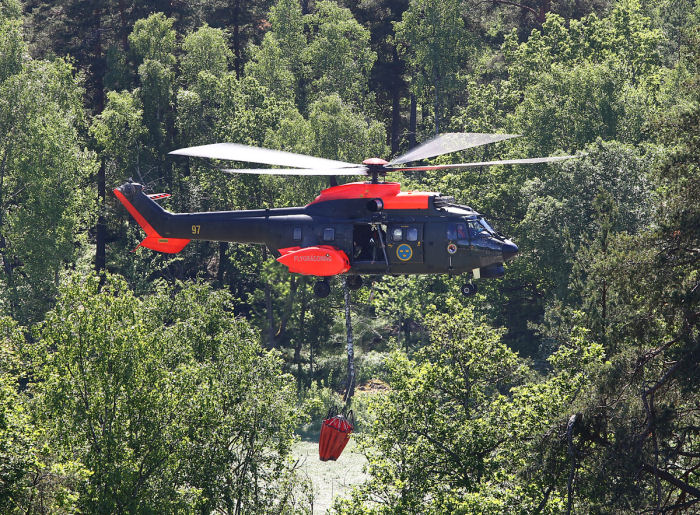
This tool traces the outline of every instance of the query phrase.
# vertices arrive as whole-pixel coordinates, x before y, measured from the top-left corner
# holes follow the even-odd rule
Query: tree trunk
[[[98,273],[105,269],[106,263],[106,227],[105,212],[106,190],[106,177],[104,160],[101,160],[97,178],[98,200],[98,216],[96,228],[96,244],[95,269]]]
[[[433,72],[433,76],[434,98],[434,131],[435,135],[439,135],[440,125],[440,111],[441,105],[440,101],[441,87],[441,81],[438,73],[434,67]]]
[[[392,110],[391,141],[391,152],[393,155],[397,154],[399,149],[400,127],[401,118],[400,107],[400,102],[401,86],[399,77],[397,76],[391,80]],[[394,69],[398,69],[398,55],[395,47],[393,50],[393,61],[395,65]]]
[[[234,0],[233,7],[233,36],[234,58],[234,67],[237,79],[240,79],[241,73],[241,51],[240,30],[241,16],[240,0]]]
[[[13,269],[5,251],[6,243],[3,230],[4,220],[4,181],[7,158],[10,152],[9,148],[7,148],[0,163],[0,260],[2,260],[3,265],[3,269],[5,273],[7,285],[14,294],[15,290],[13,276]],[[10,314],[15,317],[15,303],[16,295],[13,295],[10,304]]]
[[[309,378],[308,385],[309,387],[312,380],[313,382],[314,366],[314,341],[312,338],[309,342],[310,351],[309,366]]]
[[[537,17],[538,25],[542,26],[546,20],[546,15],[551,9],[551,0],[541,0],[540,4],[540,8]]]
[[[265,280],[264,288],[265,302],[267,315],[268,329],[267,347],[270,349],[274,348],[275,343],[274,318],[270,284]],[[263,262],[267,261],[267,247],[263,246]]]
[[[288,322],[292,314],[294,301],[296,294],[298,284],[296,280],[296,276],[294,274],[290,274],[289,283],[289,292],[286,301],[285,306],[277,333],[275,336],[276,342],[275,346],[278,348],[280,343],[285,341],[285,336],[287,328]]]
[[[308,302],[306,284],[306,277],[302,276],[300,280],[301,298],[299,318],[299,332],[303,331],[305,323],[306,312],[308,308]],[[294,360],[297,364],[297,382],[300,387],[302,383],[302,365],[301,352],[303,344],[303,341],[299,334],[295,343],[294,354]]]
[[[228,242],[219,242],[219,261],[217,273],[217,280],[222,286],[223,283],[225,271],[228,266],[228,258],[226,252],[228,246]]]
[[[100,168],[97,176],[98,216],[96,228],[96,244],[95,269],[98,273],[105,269],[106,263],[106,226],[105,213],[106,191],[106,177],[104,160],[101,160]],[[102,48],[102,30],[101,21],[102,11],[99,7],[93,12],[96,28],[93,62],[93,77],[95,88],[95,114],[100,114],[104,109],[104,75],[105,69],[103,61]]]
[[[119,0],[118,5],[119,14],[120,22],[120,37],[122,45],[122,51],[126,54],[124,55],[129,55],[129,49],[128,36],[130,32],[130,28],[126,16],[126,9],[127,9],[125,0]]]
[[[409,139],[409,148],[412,148],[416,146],[416,139],[417,117],[417,103],[416,99],[415,94],[410,94],[410,108],[409,131],[408,137]]]

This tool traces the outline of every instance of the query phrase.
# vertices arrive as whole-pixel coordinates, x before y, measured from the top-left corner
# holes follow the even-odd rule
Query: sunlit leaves
[[[228,64],[233,59],[233,55],[227,44],[226,39],[222,30],[209,27],[205,25],[187,36],[181,45],[185,55],[181,58],[182,79],[186,85],[194,83],[199,72],[205,71],[217,77],[221,77],[228,72]]]
[[[362,108],[365,104],[365,98],[368,93],[368,79],[370,70],[376,59],[376,53],[369,48],[370,33],[356,21],[349,10],[329,1],[321,0],[316,3],[316,10],[309,18],[308,22],[311,38],[305,54],[310,72],[312,95],[317,96],[336,94],[345,102]]]
[[[147,60],[154,60],[159,62],[165,66],[169,66],[175,64],[175,59],[173,53],[175,49],[175,32],[172,27],[174,22],[173,18],[168,18],[162,13],[155,13],[148,17],[137,21],[134,25],[133,31],[129,36],[129,41],[132,50],[139,64]]]
[[[69,63],[59,60],[53,62],[28,61],[20,72],[0,83],[0,172],[2,186],[0,190],[0,259],[3,263],[2,294],[9,296],[12,315],[25,322],[39,316],[54,293],[59,272],[63,264],[74,257],[81,223],[86,221],[85,181],[93,166],[90,154],[83,150],[79,133],[83,120],[80,90],[73,76],[73,70]]]
[[[285,483],[279,476],[288,476],[286,460],[298,415],[293,408],[295,383],[279,372],[280,362],[275,355],[262,353],[248,324],[233,317],[228,296],[196,285],[173,295],[167,288],[152,297],[137,299],[120,278],[106,277],[101,288],[99,278],[91,276],[86,279],[72,278],[63,290],[61,298],[38,332],[41,341],[32,352],[38,371],[38,401],[55,451],[81,462],[90,470],[89,482],[81,489],[80,506],[87,511],[147,510],[168,511],[176,505],[210,510],[225,509],[230,501],[257,512],[270,505],[289,508],[285,496],[294,483]]]
[[[409,81],[412,92],[432,107],[435,133],[440,132],[442,119],[449,115],[458,82],[458,73],[469,53],[470,39],[460,12],[459,1],[413,0],[403,15],[402,20],[394,25],[399,52],[405,56],[413,73]]]
[[[472,312],[452,302],[448,313],[431,313],[424,318],[430,333],[430,343],[411,359],[396,351],[389,361],[391,391],[376,400],[372,427],[363,443],[369,462],[370,481],[357,489],[352,499],[335,504],[339,512],[350,513],[369,499],[379,513],[470,512],[492,509],[532,511],[540,502],[541,493],[547,488],[561,488],[563,482],[545,475],[530,477],[530,471],[537,466],[541,449],[537,443],[545,437],[560,443],[556,428],[560,423],[560,417],[578,403],[583,393],[589,390],[601,368],[604,355],[601,346],[587,341],[582,330],[577,329],[566,344],[551,358],[552,372],[536,380],[534,371],[499,339],[499,333],[476,319]],[[558,509],[560,497],[555,494],[545,505],[552,510]]]

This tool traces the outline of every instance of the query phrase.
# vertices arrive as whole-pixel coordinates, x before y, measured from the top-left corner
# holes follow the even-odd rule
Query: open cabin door
[[[423,224],[407,223],[400,223],[398,224],[389,224],[387,230],[387,252],[390,263],[395,264],[424,263],[424,237]]]
[[[364,223],[362,224],[355,224],[353,228],[353,253],[352,262],[375,263],[381,263],[386,266],[385,254],[387,233],[386,235],[386,226],[375,224]]]

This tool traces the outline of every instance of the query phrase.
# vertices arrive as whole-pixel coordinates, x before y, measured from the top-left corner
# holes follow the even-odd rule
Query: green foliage
[[[0,5],[0,84],[9,77],[20,72],[22,65],[23,55],[26,50],[22,35],[21,6],[19,2],[13,0],[5,1]]]
[[[185,84],[193,84],[200,72],[205,71],[217,77],[221,77],[228,72],[228,64],[234,56],[228,47],[224,33],[221,29],[216,29],[204,25],[196,31],[189,34],[182,43],[183,56],[181,60],[182,78]]]
[[[22,504],[29,496],[30,474],[36,465],[34,461],[36,449],[32,448],[34,437],[27,408],[27,398],[19,392],[19,381],[22,375],[21,362],[17,354],[21,342],[23,338],[14,321],[8,317],[1,317],[0,322],[0,443],[0,485],[0,511],[9,512],[15,504]]]
[[[138,67],[147,60],[152,60],[157,61],[166,67],[175,64],[175,59],[173,53],[175,49],[176,34],[173,28],[174,19],[166,17],[163,13],[153,13],[147,18],[139,20],[134,24],[133,30],[129,37],[129,43],[135,58]]]
[[[94,118],[91,133],[102,151],[103,159],[114,161],[112,167],[118,169],[120,175],[126,174],[138,176],[138,164],[139,152],[138,148],[146,132],[143,122],[143,110],[138,99],[128,91],[121,92],[108,92],[106,107],[104,111]],[[113,183],[108,178],[107,183]]]
[[[373,120],[367,121],[357,114],[349,104],[345,103],[339,94],[332,94],[326,97],[322,97],[310,105],[309,121],[313,135],[312,151],[317,155],[350,162],[358,162],[368,155],[382,155],[386,149],[383,138],[384,132],[382,125],[378,122]]]
[[[176,147],[231,141],[357,162],[417,138],[439,131],[520,133],[520,139],[437,158],[444,163],[585,151],[582,158],[555,165],[480,168],[400,178],[406,187],[446,192],[481,212],[522,249],[501,280],[479,282],[479,294],[466,300],[456,291],[461,280],[449,277],[384,277],[352,294],[358,384],[378,378],[390,381],[392,390],[354,397],[358,432],[370,461],[371,480],[335,506],[340,512],[572,513],[693,511],[697,506],[698,227],[699,19],[698,2],[630,0],[488,2],[416,0],[351,2],[276,0],[159,3],[165,12],[152,14],[152,6],[112,2],[0,0],[0,315],[0,366],[0,512],[308,512],[307,487],[288,460],[294,429],[318,423],[344,383],[346,359],[341,287],[325,300],[312,297],[312,279],[291,275],[265,249],[239,244],[193,242],[176,257],[134,248],[143,233],[111,195],[98,211],[90,189],[100,158],[108,189],[130,177],[174,196],[162,205],[179,212],[304,205],[326,184],[319,178],[231,177],[217,171],[222,164],[166,156]],[[93,260],[90,228],[98,214],[106,219],[106,266],[127,278],[87,276]],[[181,283],[196,278],[210,286]]]
[[[629,80],[640,81],[654,73],[659,67],[658,45],[661,35],[659,31],[651,28],[649,19],[643,14],[637,1],[620,2],[604,19],[592,14],[580,20],[572,20],[568,22],[558,15],[549,15],[541,30],[533,31],[526,42],[518,44],[516,32],[512,32],[505,40],[502,49],[512,78],[521,88],[536,78],[539,73],[545,72],[554,64],[565,64],[572,66],[586,63],[597,64],[609,62]]]
[[[658,47],[661,33],[650,28],[648,19],[642,15],[637,4],[629,2],[615,8],[608,17],[600,19],[593,14],[579,21],[571,21],[568,27],[563,19],[555,15],[548,16],[541,32],[534,30],[526,42],[518,44],[516,34],[511,34],[504,43],[502,49],[508,67],[509,79],[504,85],[506,101],[515,108],[516,130],[521,130],[528,135],[538,152],[548,153],[561,148],[574,152],[599,137],[637,143],[645,136],[641,112],[655,108],[659,66]]]
[[[279,0],[270,11],[270,22],[271,30],[267,32],[261,44],[253,49],[251,59],[246,66],[246,74],[255,78],[278,98],[300,103],[304,94],[302,90],[302,82],[304,75],[304,66],[303,53],[306,46],[306,37],[304,33],[304,23],[300,3],[293,0]]]
[[[430,344],[418,352],[413,360],[398,352],[394,353],[389,363],[391,374],[389,394],[375,397],[370,406],[373,424],[361,441],[369,462],[370,480],[355,491],[352,498],[335,504],[338,512],[352,512],[370,499],[376,501],[370,511],[378,513],[416,513],[426,511],[468,513],[486,511],[533,510],[540,500],[536,497],[547,487],[548,476],[532,476],[530,472],[537,462],[541,447],[536,443],[539,438],[546,438],[560,422],[559,417],[589,388],[602,364],[602,346],[585,342],[581,331],[574,332],[570,341],[551,357],[552,372],[541,381],[533,381],[533,371],[499,340],[499,332],[474,319],[473,313],[452,303],[450,314],[428,314],[426,321],[431,337]],[[562,507],[554,495],[547,505],[552,512]],[[528,478],[525,482],[512,483],[521,473]],[[560,454],[557,459],[564,460],[566,454]]]
[[[410,87],[415,95],[423,99],[432,98],[434,133],[440,132],[442,120],[451,109],[454,95],[459,85],[458,73],[468,56],[470,44],[469,37],[460,12],[460,5],[458,1],[412,0],[400,21],[394,24],[399,52],[405,55],[413,75],[410,81]]]
[[[376,53],[369,48],[370,33],[356,21],[349,10],[329,1],[323,0],[316,2],[313,12],[303,17],[299,3],[291,0],[280,0],[270,11],[271,30],[266,34],[260,46],[253,49],[252,58],[246,67],[246,73],[255,78],[280,99],[293,100],[300,112],[306,112],[311,99],[337,94],[344,102],[364,110],[370,108],[368,81],[369,73],[376,59]]]
[[[29,364],[26,358],[26,349],[30,343],[25,340],[24,330],[8,317],[0,317],[0,509],[5,513],[73,513],[77,511],[77,490],[87,479],[89,472],[78,462],[62,460],[56,456],[47,441],[45,427],[35,415],[36,400],[32,389],[26,386],[29,378]]]
[[[157,150],[161,149],[166,137],[167,124],[170,118],[170,106],[173,94],[174,75],[168,66],[157,60],[148,59],[139,66],[138,73],[140,84],[137,94],[143,107],[143,116],[148,130],[149,144]]]
[[[587,156],[556,167],[552,167],[547,175],[526,181],[522,192],[527,209],[524,217],[515,230],[525,252],[537,251],[528,262],[517,265],[532,267],[527,273],[532,277],[538,270],[542,273],[540,281],[551,281],[551,287],[567,286],[571,263],[581,247],[586,247],[600,228],[600,218],[596,208],[596,201],[601,193],[607,195],[617,211],[611,229],[633,233],[643,229],[651,223],[650,208],[651,194],[647,172],[654,159],[653,151],[641,156],[633,147],[600,141],[586,148]],[[568,293],[560,288],[558,294],[565,297]],[[571,194],[576,189],[577,195]]]
[[[86,197],[85,181],[94,168],[93,156],[83,148],[79,132],[84,122],[81,100],[81,91],[76,82],[71,65],[62,59],[52,62],[28,60],[21,70],[0,83],[0,130],[4,136],[0,140],[0,259],[2,266],[0,294],[9,302],[9,313],[23,322],[39,319],[54,295],[58,277],[64,263],[72,261],[81,238],[79,234],[89,216],[89,203]]]
[[[39,342],[31,351],[37,367],[37,397],[52,445],[62,455],[83,463],[91,473],[78,501],[86,511],[169,511],[176,509],[233,510],[234,505],[252,511],[289,509],[291,502],[287,457],[299,417],[293,407],[295,399],[293,382],[279,372],[279,357],[261,352],[248,325],[231,317],[227,296],[195,285],[173,296],[166,290],[144,300],[136,299],[122,280],[107,276],[101,289],[98,277],[72,278],[63,290],[61,298],[38,332]]]
[[[314,13],[309,16],[308,23],[311,39],[304,54],[307,65],[310,71],[312,97],[336,94],[345,102],[362,108],[365,104],[368,93],[368,75],[376,59],[376,53],[369,48],[370,33],[356,21],[349,9],[343,8],[328,0],[318,0]]]

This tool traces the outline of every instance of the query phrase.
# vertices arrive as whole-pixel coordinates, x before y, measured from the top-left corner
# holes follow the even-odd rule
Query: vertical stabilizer
[[[155,203],[147,196],[142,193],[141,185],[128,183],[118,188],[113,190],[115,195],[146,233],[146,237],[139,245],[153,250],[165,253],[178,253],[189,243],[189,239],[162,237],[155,229],[127,198],[124,194],[123,190],[127,187],[134,190],[135,194],[139,194],[149,201]]]

